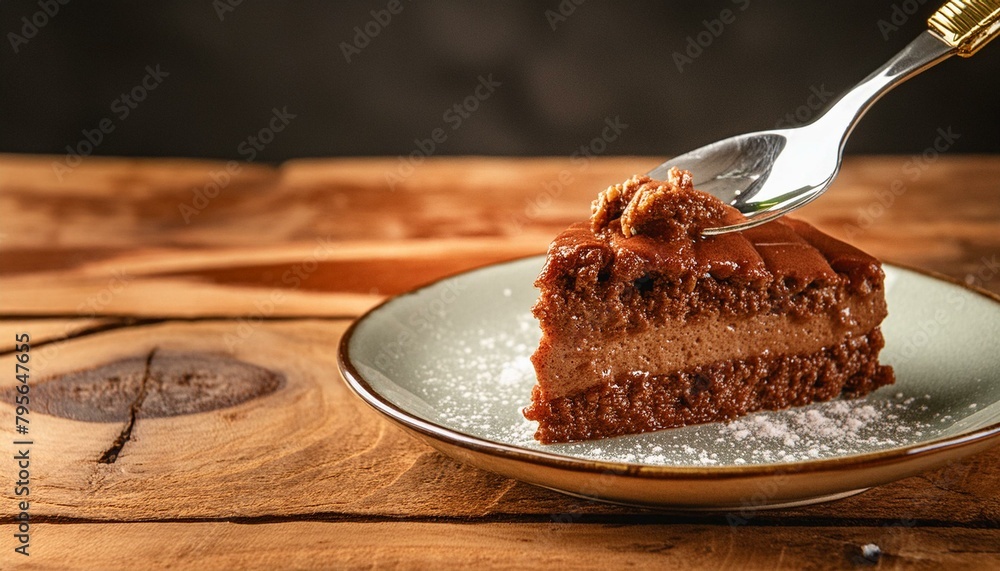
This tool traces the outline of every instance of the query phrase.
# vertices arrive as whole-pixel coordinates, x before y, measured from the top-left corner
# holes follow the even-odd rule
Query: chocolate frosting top
[[[673,168],[664,182],[637,175],[600,193],[593,203],[590,224],[576,223],[555,239],[550,250],[550,263],[574,265],[570,259],[598,250],[606,252],[600,256],[615,265],[614,270],[638,277],[652,271],[668,278],[681,279],[690,276],[729,280],[763,286],[780,279],[803,286],[816,282],[828,282],[838,279],[838,274],[882,275],[879,262],[873,257],[816,229],[807,223],[785,217],[747,230],[712,236],[701,235],[704,228],[735,223],[746,219],[738,211],[712,196],[694,189],[690,172]]]

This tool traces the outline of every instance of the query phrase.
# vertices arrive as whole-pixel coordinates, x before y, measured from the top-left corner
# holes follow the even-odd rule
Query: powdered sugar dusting
[[[370,345],[366,357],[353,350],[363,376],[382,394],[412,414],[455,431],[491,441],[578,458],[665,466],[739,466],[808,461],[881,451],[929,441],[1000,421],[1000,405],[993,396],[992,369],[987,365],[960,379],[949,375],[942,356],[927,349],[901,358],[894,354],[892,319],[886,322],[888,344],[882,356],[896,367],[898,383],[860,399],[831,401],[783,411],[755,413],[726,423],[715,423],[593,441],[548,445],[539,444],[533,437],[536,425],[523,418],[520,410],[529,403],[535,377],[529,358],[541,337],[537,323],[528,311],[537,293],[527,285],[514,287],[485,275],[469,287],[445,284],[408,298],[406,311],[386,312],[370,319],[369,327],[378,331],[378,342]],[[983,356],[975,344],[982,336],[964,341],[960,346]],[[896,330],[905,333],[910,329],[900,326]]]
[[[597,460],[632,462],[653,465],[704,466],[784,463],[822,459],[896,448],[942,434],[941,426],[933,414],[926,420],[915,419],[913,404],[907,405],[900,399],[872,397],[856,400],[837,400],[784,411],[755,413],[727,423],[717,423],[663,430],[653,433],[608,439],[598,446],[588,443],[572,443],[548,447],[521,441],[522,446],[551,450]]]
[[[432,403],[434,422],[485,439],[538,450],[590,459],[656,465],[710,466],[779,463],[836,457],[898,447],[940,435],[948,423],[944,416],[929,412],[930,394],[910,395],[898,389],[856,400],[837,400],[784,411],[757,413],[726,423],[716,423],[594,441],[543,446],[533,439],[535,424],[524,419],[519,410],[529,403],[535,374],[529,358],[538,341],[537,323],[527,312],[511,317],[511,326],[498,330],[477,328],[455,337],[429,337],[446,351],[438,351],[436,360],[425,360],[414,372],[420,379],[415,396],[425,403]]]

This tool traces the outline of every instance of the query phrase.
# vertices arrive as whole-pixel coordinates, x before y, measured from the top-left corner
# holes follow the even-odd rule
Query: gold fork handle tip
[[[959,56],[964,57],[972,56],[1000,33],[1000,0],[950,0],[934,13],[928,21],[928,26],[942,41],[954,48]]]

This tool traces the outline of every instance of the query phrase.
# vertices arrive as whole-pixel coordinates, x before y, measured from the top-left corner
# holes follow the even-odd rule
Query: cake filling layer
[[[559,328],[560,333],[539,349],[532,358],[539,376],[550,380],[541,390],[546,399],[575,393],[634,371],[667,372],[733,359],[742,360],[756,355],[775,356],[811,353],[825,347],[837,346],[850,336],[862,335],[877,326],[885,316],[885,305],[874,303],[855,303],[833,317],[824,314],[795,318],[786,314],[763,314],[737,319],[730,316],[705,316],[696,320],[669,318],[661,325],[625,335],[609,336],[599,331],[584,329],[585,335],[572,335],[570,328]]]

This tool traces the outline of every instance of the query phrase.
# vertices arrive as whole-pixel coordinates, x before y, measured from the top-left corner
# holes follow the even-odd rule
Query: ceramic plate
[[[532,285],[544,258],[534,257],[490,266],[461,274],[389,300],[361,317],[345,334],[340,349],[341,369],[350,387],[373,408],[444,453],[463,461],[510,477],[577,496],[636,505],[694,509],[722,509],[791,506],[833,499],[950,463],[991,446],[1000,436],[1000,299],[941,278],[889,265],[885,265],[889,316],[882,325],[887,344],[881,361],[895,367],[897,382],[862,399],[833,401],[780,412],[755,413],[737,420],[579,443],[544,445],[532,439],[535,426],[519,413],[529,400],[535,374],[529,360],[541,334],[529,310],[538,293]]]

